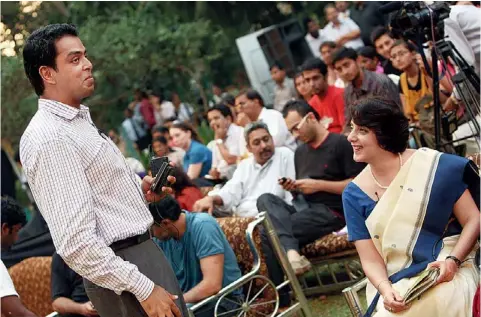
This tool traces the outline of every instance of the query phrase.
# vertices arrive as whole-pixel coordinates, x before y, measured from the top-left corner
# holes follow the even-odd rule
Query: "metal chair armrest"
[[[222,289],[216,294],[209,297],[194,305],[189,309],[190,313],[194,312],[201,307],[211,302],[225,294],[230,292],[236,289],[240,285],[254,276],[259,272],[261,264],[261,259],[259,255],[259,252],[256,247],[253,238],[253,233],[256,226],[263,222],[265,218],[264,214],[260,213],[253,221],[249,223],[246,232],[246,239],[253,254],[254,259],[254,263],[251,271],[237,280],[228,285]]]
[[[368,280],[369,279],[365,278],[360,281],[352,286],[344,289],[342,292],[351,312],[352,316],[355,317],[362,317],[363,315],[361,303],[358,294],[359,291],[363,289],[367,286]]]

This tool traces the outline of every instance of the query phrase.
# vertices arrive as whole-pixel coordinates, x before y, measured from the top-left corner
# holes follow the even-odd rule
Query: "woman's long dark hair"
[[[180,129],[181,130],[185,132],[190,131],[191,133],[191,139],[196,141],[201,142],[197,133],[193,127],[189,124],[184,122],[176,122],[172,124],[171,129],[174,128]]]
[[[176,193],[180,193],[184,188],[189,187],[197,187],[192,181],[188,175],[183,171],[182,167],[176,166],[174,169],[174,175],[173,175],[176,179],[175,183],[171,185],[171,187]]]

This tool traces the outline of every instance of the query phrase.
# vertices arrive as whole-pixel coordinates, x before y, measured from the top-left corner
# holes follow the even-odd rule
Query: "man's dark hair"
[[[225,118],[230,117],[232,121],[233,119],[231,109],[227,106],[223,104],[217,104],[215,105],[207,111],[207,114],[213,111],[219,111]]]
[[[304,62],[301,67],[302,71],[319,70],[322,75],[326,77],[328,69],[326,65],[321,59],[317,58],[310,58]]]
[[[169,133],[169,128],[168,128],[164,126],[157,126],[159,127],[155,127],[152,132],[159,132],[163,134],[165,133]]]
[[[306,101],[298,99],[295,100],[292,100],[287,102],[284,107],[283,110],[283,117],[286,118],[289,113],[290,112],[294,111],[298,113],[301,117],[305,117],[308,113],[312,113],[319,122],[320,118],[320,117],[317,111],[310,106]]]
[[[1,198],[1,224],[7,224],[7,227],[11,228],[16,225],[21,224],[22,228],[27,222],[27,219],[25,213],[20,205],[10,197],[6,196]]]
[[[154,219],[154,223],[160,223],[166,219],[173,221],[177,221],[179,218],[182,211],[177,201],[176,201],[172,196],[168,195],[157,202],[149,203],[149,209]]]
[[[371,59],[378,58],[378,55],[374,47],[370,46],[366,46],[359,48],[357,52],[359,56],[362,56]]]
[[[337,48],[337,44],[335,42],[331,41],[326,41],[324,42],[320,45],[319,50],[323,50],[321,49],[326,46],[332,48],[332,49],[336,49]]]
[[[258,100],[261,106],[264,107],[264,102],[262,96],[257,91],[252,89],[248,89],[248,90],[240,92],[237,96],[238,97],[245,95],[248,100]]]
[[[351,109],[352,120],[356,125],[366,127],[372,130],[376,137],[380,147],[387,151],[397,154],[403,152],[407,147],[409,135],[409,122],[403,113],[399,108],[392,100],[377,96],[368,96],[353,103]]]
[[[271,72],[273,68],[276,67],[280,70],[284,70],[285,69],[283,65],[280,61],[274,61],[271,65],[270,63],[269,69]]]
[[[227,105],[235,105],[235,98],[232,94],[226,93],[225,92],[222,96],[222,102]]]
[[[371,36],[371,41],[375,46],[375,41],[376,41],[381,37],[384,35],[388,35],[389,37],[394,38],[392,34],[387,28],[383,26],[379,26],[372,31]]]
[[[341,60],[346,58],[349,59],[356,61],[358,56],[355,50],[351,48],[343,47],[341,47],[333,53],[332,60],[333,65],[337,62]]]
[[[168,141],[164,136],[160,136],[153,139],[152,144],[155,142],[159,142],[163,144],[168,146]],[[173,151],[169,146],[169,151],[171,152]]]
[[[36,30],[27,38],[23,51],[24,66],[25,72],[37,95],[39,96],[43,94],[45,89],[45,86],[39,72],[39,68],[42,66],[47,66],[57,70],[56,59],[57,55],[56,42],[64,36],[73,36],[78,37],[78,33],[76,27],[71,24],[51,24]]]
[[[305,31],[308,31],[308,24],[314,21],[312,20],[314,19],[312,19],[308,17],[307,17],[303,19],[303,24]]]
[[[128,108],[126,108],[125,111],[128,115],[133,116],[134,113],[132,109]]]

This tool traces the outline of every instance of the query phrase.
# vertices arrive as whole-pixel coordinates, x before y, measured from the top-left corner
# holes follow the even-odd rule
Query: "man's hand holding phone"
[[[285,191],[293,191],[297,190],[297,188],[296,181],[289,178],[283,177],[278,180],[279,185],[281,185]]]

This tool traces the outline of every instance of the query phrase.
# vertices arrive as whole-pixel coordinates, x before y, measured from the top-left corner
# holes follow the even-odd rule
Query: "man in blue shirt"
[[[185,303],[192,305],[219,292],[223,288],[241,277],[241,273],[237,263],[235,255],[217,221],[207,213],[191,213],[187,211],[182,211],[176,200],[171,197],[167,197],[161,201],[148,205],[154,219],[154,224],[151,230],[155,241],[162,250],[172,266],[184,295]],[[222,301],[218,313],[227,312],[239,308],[234,303],[242,303],[240,291],[229,296],[232,301]],[[201,308],[195,312],[195,317],[214,316],[215,302]]]

